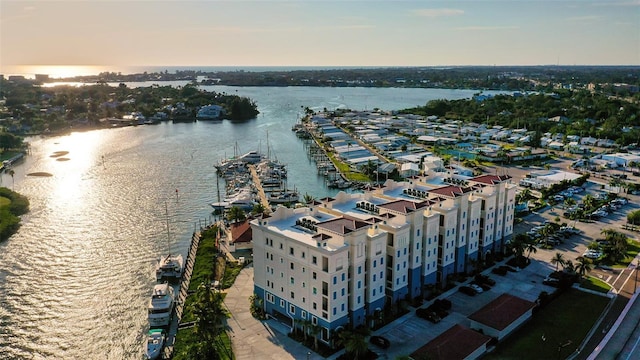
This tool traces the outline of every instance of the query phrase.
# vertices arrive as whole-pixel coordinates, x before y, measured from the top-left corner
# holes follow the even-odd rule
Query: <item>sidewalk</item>
[[[227,320],[228,330],[236,360],[272,359],[277,360],[283,359],[320,360],[322,357],[285,335],[280,331],[288,331],[284,325],[274,324],[270,321],[259,321],[252,316],[249,309],[249,297],[254,293],[253,277],[254,269],[250,264],[241,271],[232,287],[226,290],[224,304],[232,316]]]

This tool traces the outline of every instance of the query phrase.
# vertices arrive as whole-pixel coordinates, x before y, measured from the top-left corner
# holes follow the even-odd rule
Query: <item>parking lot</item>
[[[543,279],[555,269],[548,263],[533,260],[528,267],[517,272],[509,272],[504,276],[493,274],[488,270],[482,272],[497,282],[490,290],[471,296],[459,292],[457,287],[438,297],[445,298],[452,302],[452,307],[449,311],[449,315],[445,317],[438,323],[434,324],[424,319],[417,317],[413,311],[374,333],[380,335],[390,340],[392,346],[385,350],[371,346],[379,354],[381,359],[394,359],[399,356],[407,355],[418,349],[457,323],[468,327],[470,323],[467,317],[504,293],[510,294],[534,302],[542,291],[553,292],[555,288],[542,284]],[[432,302],[429,302],[420,307],[426,307]]]
[[[563,236],[563,242],[550,249],[538,248],[536,253],[530,255],[531,265],[517,272],[509,272],[504,276],[494,274],[489,270],[482,272],[498,282],[491,289],[475,296],[466,295],[458,291],[458,286],[438,298],[448,298],[452,303],[450,314],[435,324],[416,316],[414,312],[406,315],[374,333],[390,340],[391,346],[385,350],[372,346],[371,348],[379,354],[381,359],[394,359],[399,356],[407,355],[418,349],[455,324],[469,325],[468,316],[496,298],[504,292],[532,301],[537,299],[541,291],[551,292],[556,289],[541,282],[556,268],[550,262],[557,252],[562,253],[565,259],[573,261],[579,256],[584,254],[589,243],[601,237],[601,229],[613,229],[622,232],[630,238],[638,240],[639,234],[622,228],[626,221],[627,212],[640,209],[640,196],[623,194],[629,199],[628,203],[593,222],[579,222],[570,221],[561,216],[563,209],[558,206],[548,207],[539,212],[528,214],[522,222],[515,226],[515,233],[525,233],[535,226],[542,225],[546,222],[553,222],[558,215],[562,222],[567,222],[569,226],[578,228],[580,233]],[[590,273],[611,285],[617,279],[618,271],[595,269]],[[601,192],[599,184],[587,183],[584,192],[572,195],[578,201],[587,194],[594,195]],[[423,309],[432,302],[423,304]]]

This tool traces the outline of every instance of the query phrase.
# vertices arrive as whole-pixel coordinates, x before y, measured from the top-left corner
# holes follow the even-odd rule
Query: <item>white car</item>
[[[584,257],[592,259],[596,259],[602,256],[602,254],[600,251],[594,250],[587,250],[583,255]]]
[[[479,294],[483,292],[483,289],[478,285],[474,284],[470,284],[469,287],[470,287],[474,290]]]

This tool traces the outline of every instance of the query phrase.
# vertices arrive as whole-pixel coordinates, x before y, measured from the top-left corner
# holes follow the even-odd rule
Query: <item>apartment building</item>
[[[340,193],[334,198],[321,199],[306,207],[297,209],[279,208],[272,214],[252,221],[254,254],[254,292],[263,300],[265,312],[295,327],[304,320],[320,327],[322,341],[329,342],[333,331],[346,325],[368,325],[385,307],[397,304],[400,300],[425,296],[428,286],[444,286],[452,274],[471,271],[479,258],[504,250],[503,245],[513,231],[515,185],[510,184],[508,176],[487,175],[464,179],[448,179],[429,174],[413,177],[402,182],[388,181],[383,185],[359,194]]]

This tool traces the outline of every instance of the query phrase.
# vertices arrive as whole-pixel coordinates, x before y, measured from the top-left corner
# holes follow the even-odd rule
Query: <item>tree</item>
[[[556,267],[556,271],[558,271],[558,268],[561,264],[564,268],[565,261],[563,253],[557,252],[556,253],[552,259],[551,258],[551,263],[555,265]]]
[[[525,243],[525,251],[527,251],[527,261],[532,253],[537,253],[537,247],[535,246],[535,242],[534,240],[527,236],[527,240]]]
[[[14,192],[15,188],[14,190],[15,183],[14,179],[15,171],[12,169],[11,168],[8,172],[12,179],[12,189]]]
[[[565,208],[569,208],[575,205],[576,205],[576,201],[572,198],[571,197],[567,197],[564,201],[564,204]]]
[[[611,229],[602,229],[601,234],[605,235],[606,244],[603,248],[604,255],[612,261],[616,262],[625,258],[628,247],[628,239],[626,235],[615,230]]]
[[[577,273],[580,274],[580,275],[582,279],[585,275],[585,274],[591,271],[592,267],[591,261],[587,258],[582,256],[578,256],[580,257],[576,258],[577,262],[576,269]]]
[[[314,201],[314,197],[313,196],[308,194],[309,193],[305,193],[304,197],[303,195],[303,202],[304,200],[305,204],[309,204],[313,202]]]
[[[266,213],[266,209],[262,203],[258,203],[254,205],[252,210],[251,212],[253,215],[264,214]]]
[[[318,335],[320,334],[321,328],[319,325],[311,323],[308,327],[309,328],[309,332],[314,338],[314,350],[317,351],[318,351]]]
[[[584,196],[582,201],[585,206],[586,211],[590,211],[593,207],[595,203],[595,199],[592,194],[588,194]]]
[[[240,208],[236,206],[233,206],[228,212],[227,216],[228,220],[235,223],[236,222],[244,221],[246,218],[244,211]]]
[[[369,329],[367,328],[361,327],[355,330],[343,329],[338,335],[339,341],[344,347],[346,353],[350,359],[363,359],[367,353],[368,347],[366,340],[366,338],[369,334]]]

